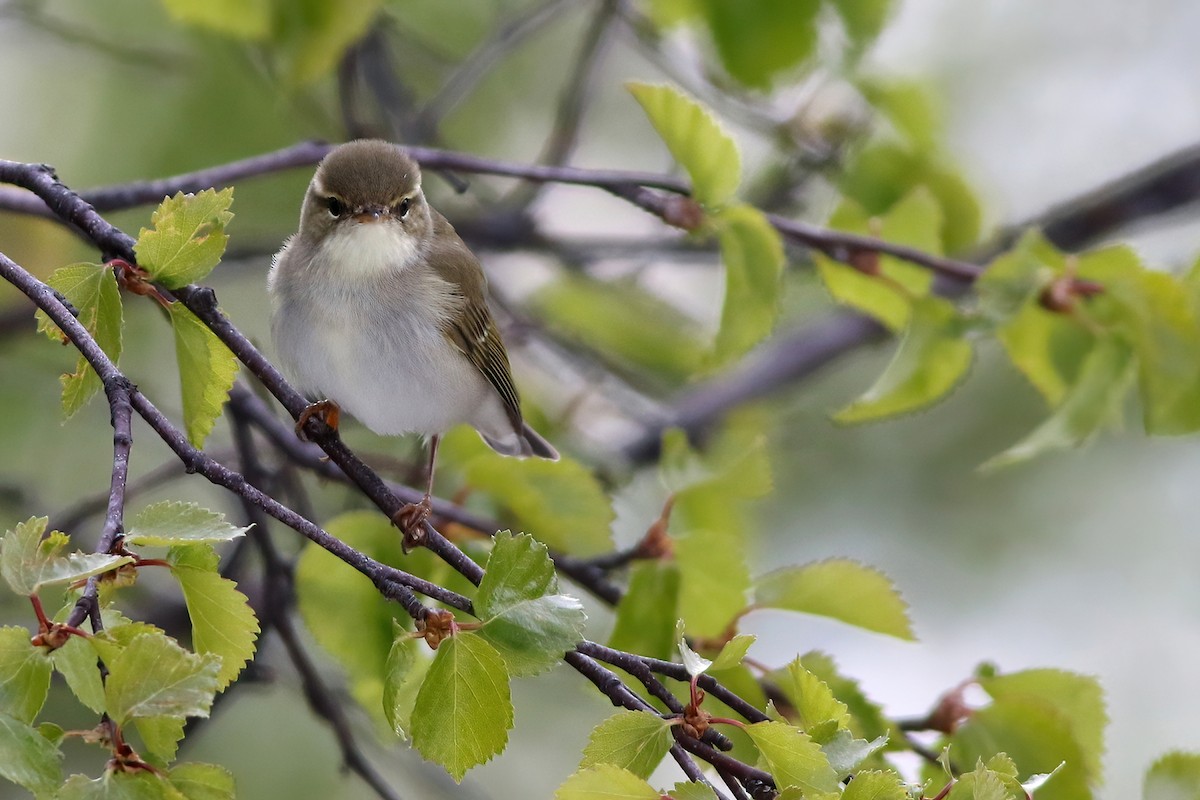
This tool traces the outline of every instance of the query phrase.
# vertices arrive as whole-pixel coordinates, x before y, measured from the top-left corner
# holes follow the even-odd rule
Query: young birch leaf
[[[196,543],[219,543],[244,535],[250,527],[238,527],[226,522],[224,514],[208,510],[194,503],[175,501],[162,501],[148,506],[136,514],[130,522],[125,535],[126,542],[137,545],[164,546],[186,545]]]
[[[82,704],[96,713],[102,713],[105,709],[104,689],[98,666],[98,657],[97,652],[89,640],[76,636],[71,636],[63,646],[49,653],[55,670],[61,674],[71,691]]]
[[[506,665],[500,653],[481,637],[468,633],[460,633],[441,642],[414,704],[411,720],[413,746],[427,759],[439,764],[459,783],[471,767],[484,763],[504,750],[514,719]]]
[[[638,562],[631,569],[628,589],[617,606],[615,624],[608,642],[610,647],[659,659],[670,659],[674,645],[679,593],[680,576],[678,566],[672,562],[655,560]]]
[[[668,791],[666,796],[672,800],[719,800],[713,789],[708,784],[693,782],[681,782],[676,784]]]
[[[881,736],[871,741],[855,738],[851,732],[845,729],[838,729],[825,740],[821,742],[821,748],[839,780],[843,780],[857,769],[866,759],[886,745],[888,740],[886,736]]]
[[[511,676],[533,675],[555,666],[565,653],[583,638],[586,616],[577,598],[558,594],[556,573],[546,547],[526,534],[514,536],[506,530],[495,534],[494,544],[475,602],[476,611],[484,626],[478,633],[495,647],[504,659]]]
[[[892,5],[892,0],[832,0],[832,5],[842,20],[843,26],[855,49],[860,51],[870,44],[879,36],[887,21]]]
[[[744,729],[758,748],[779,788],[798,787],[806,796],[810,793],[837,792],[839,788],[839,779],[819,746],[806,734],[791,726],[781,722],[768,721],[748,725]]]
[[[901,777],[896,772],[868,771],[858,771],[842,793],[842,800],[909,800],[910,796]]]
[[[271,17],[271,0],[163,0],[166,10],[174,20],[219,33],[244,39],[257,40],[265,38],[270,33]]]
[[[20,627],[0,627],[0,714],[4,714],[31,725],[44,703],[48,694],[51,672],[51,660],[44,650],[31,644],[29,631]]]
[[[201,447],[221,412],[237,373],[238,363],[231,351],[190,311],[179,302],[169,306],[181,382],[183,413],[189,441],[197,448]]]
[[[27,724],[4,713],[0,713],[0,776],[27,789],[38,797],[50,797],[62,781],[59,762],[63,756],[60,750],[36,729]]]
[[[712,665],[712,661],[704,658],[694,651],[688,644],[684,635],[684,629],[683,620],[679,620],[676,628],[677,648],[686,671],[692,678],[704,674]]]
[[[207,717],[215,694],[219,686],[220,657],[211,654],[200,656],[188,652],[166,636],[157,634],[139,634],[108,665],[110,672],[105,691],[109,715],[120,725],[134,718],[165,716],[181,718],[191,716]]]
[[[152,216],[153,230],[142,229],[134,248],[138,263],[156,281],[173,290],[204,278],[219,262],[229,239],[223,231],[234,215],[228,209],[232,202],[233,188],[227,188],[219,192],[207,188],[196,195],[179,193],[163,200]]]
[[[959,383],[971,363],[972,346],[962,338],[962,324],[957,311],[951,303],[939,297],[925,297],[914,302],[909,326],[892,360],[874,385],[856,401],[833,416],[837,422],[855,423],[875,420],[912,412],[932,404],[941,399]]]
[[[386,660],[382,696],[384,716],[396,735],[405,739],[409,738],[410,721],[415,700],[432,660],[418,657],[417,652],[421,641],[409,636],[407,631],[398,623],[394,623],[395,638]]]
[[[987,471],[1025,461],[1048,451],[1080,446],[1108,424],[1119,423],[1121,411],[1129,385],[1133,377],[1134,357],[1128,346],[1113,335],[1097,340],[1081,366],[1079,375],[1054,414],[1021,441],[983,464],[980,469]]]
[[[914,639],[907,613],[907,605],[887,577],[871,568],[847,559],[832,559],[806,565],[779,569],[758,578],[755,587],[755,604],[760,607],[773,608],[827,616],[858,627],[908,640]]]
[[[580,771],[601,764],[614,765],[625,769],[641,778],[648,778],[667,753],[674,741],[667,721],[652,713],[623,710],[598,725],[591,733],[580,764]]]
[[[716,656],[712,660],[711,671],[720,671],[733,668],[741,664],[749,649],[756,639],[756,635],[748,634],[738,634],[724,644]]]
[[[796,722],[800,728],[821,742],[827,741],[835,731],[848,726],[850,716],[847,706],[835,698],[829,686],[803,666],[801,659],[797,658],[786,667],[786,679],[777,682],[796,712]]]
[[[222,576],[206,563],[216,559],[210,547],[174,547],[168,557],[172,573],[180,584],[192,624],[192,644],[198,654],[214,653],[221,658],[221,668],[218,675],[219,689],[223,690],[234,680],[255,652],[255,643],[260,629],[258,621],[245,595],[238,591],[236,582]]]
[[[93,780],[80,773],[70,776],[55,796],[55,800],[190,800],[176,790],[163,778],[147,771],[128,772],[106,769],[100,777]]]
[[[780,293],[780,280],[785,261],[782,239],[760,211],[747,205],[740,204],[727,207],[714,216],[722,258],[726,273],[726,288],[720,327],[717,334],[713,356],[714,366],[728,363],[746,352],[770,333],[778,315]]]
[[[276,5],[272,28],[273,50],[283,64],[283,75],[288,87],[297,88],[313,82],[330,72],[337,64],[346,50],[365,35],[368,28],[379,12],[383,0],[290,0],[284,5]]]
[[[131,557],[77,552],[59,555],[69,542],[68,535],[56,531],[42,539],[48,521],[46,517],[32,518],[7,531],[0,543],[0,572],[15,593],[30,596],[36,594],[43,586],[77,581],[133,561]]]
[[[687,172],[692,182],[694,199],[710,208],[719,208],[731,200],[741,180],[740,154],[732,138],[723,130],[709,110],[674,87],[663,84],[650,84],[631,82],[625,85],[643,109],[675,159]]]
[[[555,800],[660,800],[661,794],[640,777],[627,770],[612,764],[601,764],[578,771],[571,776],[559,787],[554,796]]]
[[[123,309],[113,270],[105,265],[81,263],[59,268],[47,279],[47,284],[62,294],[79,311],[77,319],[114,363],[119,361],[122,348]],[[61,376],[63,409],[66,419],[74,415],[101,387],[101,381],[91,366],[80,355],[75,371]],[[40,309],[36,315],[38,319],[38,329],[57,339],[63,334]]]
[[[800,660],[804,668],[822,680],[832,691],[837,700],[846,706],[851,716],[850,729],[857,735],[865,739],[872,740],[889,734],[889,723],[879,706],[868,698],[856,681],[839,673],[831,657],[819,651],[810,651],[802,656]]]
[[[1200,800],[1200,754],[1179,752],[1172,752],[1159,758],[1147,771],[1143,785],[1143,800]]]
[[[817,19],[821,4],[820,0],[707,0],[704,4],[710,30],[722,62],[729,74],[744,85],[767,90],[776,74],[802,63],[814,52],[817,42]]]
[[[189,800],[235,800],[235,783],[233,775],[221,766],[203,763],[184,763],[169,769],[168,778],[172,786],[184,795]]]
[[[164,763],[169,763],[176,757],[178,746],[184,735],[185,720],[181,718],[165,716],[135,718],[132,722],[144,744],[147,752]]]

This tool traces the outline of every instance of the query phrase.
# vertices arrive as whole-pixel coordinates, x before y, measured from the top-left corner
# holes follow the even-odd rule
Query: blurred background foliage
[[[569,96],[586,97],[571,164],[664,171],[672,160],[622,85],[629,79],[676,81],[711,105],[743,149],[747,201],[819,223],[843,196],[880,215],[917,185],[927,187],[945,218],[941,244],[952,253],[1196,139],[1200,107],[1191,80],[1200,64],[1191,40],[1200,10],[1183,1],[961,4],[946,0],[871,2],[664,0],[636,3],[452,0],[245,2],[11,0],[0,2],[1,156],[51,164],[73,189],[195,170],[316,137],[336,141],[361,132],[527,163],[545,156],[562,125],[580,50],[599,35],[605,58]],[[1036,425],[1042,403],[990,344],[959,391],[929,412],[872,426],[840,427],[829,419],[883,370],[891,347],[869,347],[761,403],[777,492],[755,504],[754,571],[836,555],[856,557],[887,572],[910,602],[918,643],[895,641],[820,621],[758,612],[744,626],[761,637],[751,656],[777,666],[800,650],[825,649],[894,717],[918,715],[987,659],[1006,671],[1049,664],[1100,676],[1110,708],[1105,795],[1132,796],[1149,761],[1169,747],[1197,748],[1190,668],[1200,654],[1196,535],[1198,462],[1194,440],[1111,436],[1088,448],[983,477],[974,468]],[[435,201],[484,258],[525,394],[581,456],[603,462],[696,373],[720,315],[721,284],[714,251],[596,189],[554,185],[531,199],[511,182],[474,176],[465,194],[440,179],[426,181]],[[0,513],[6,521],[61,510],[108,488],[110,447],[105,407],[97,402],[60,427],[57,376],[75,360],[34,335],[29,324],[1,337]],[[367,797],[364,787],[342,778],[328,731],[303,707],[285,661],[268,643],[263,675],[186,741],[187,757],[231,767],[243,797]],[[469,775],[459,797],[547,796],[573,768],[590,728],[609,707],[575,677],[562,672],[514,685],[518,725],[508,754]],[[293,229],[309,169],[299,169],[238,184],[230,254],[210,279],[226,312],[250,337],[267,342],[264,279],[270,255]],[[167,337],[151,303],[128,304],[124,368],[146,393],[178,419],[178,389]],[[39,276],[95,254],[56,224],[0,213],[0,250]],[[1195,219],[1177,214],[1120,234],[1156,266],[1182,270],[1195,256]],[[791,251],[780,327],[787,330],[829,313],[830,302],[803,253]],[[658,511],[660,488],[650,472],[617,491],[615,532],[620,543],[633,542]],[[446,779],[401,747],[378,760],[412,796],[441,796]],[[236,512],[230,500],[194,478],[144,492],[138,502],[173,496]],[[173,460],[144,428],[136,428],[135,477]],[[405,462],[411,450],[351,429],[353,445]],[[321,487],[319,520],[354,504],[347,490]],[[149,208],[108,215],[131,234],[148,223]],[[618,10],[613,33],[595,32],[603,8]],[[27,609],[3,607],[0,620],[24,624]],[[229,448],[229,431],[219,424],[208,448]],[[87,541],[99,527],[94,518],[70,531]],[[4,285],[0,314],[23,302]],[[151,579],[138,589],[148,608],[156,596]]]

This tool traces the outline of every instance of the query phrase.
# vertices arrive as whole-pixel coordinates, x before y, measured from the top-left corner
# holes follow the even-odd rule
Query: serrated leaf
[[[1119,424],[1122,408],[1133,374],[1134,363],[1133,354],[1125,343],[1111,335],[1097,340],[1082,364],[1076,382],[1071,386],[1058,409],[1046,420],[1020,442],[981,465],[982,470],[992,470],[1024,461],[1049,451],[1080,446],[1107,425]]]
[[[755,604],[761,607],[776,608],[831,617],[862,628],[909,640],[914,639],[907,613],[907,605],[887,577],[871,568],[847,559],[832,559],[800,566],[783,568],[760,577],[755,583]]]
[[[1007,785],[1006,777],[989,769],[981,761],[973,771],[962,775],[951,788],[946,800],[1020,800],[1013,795]]]
[[[820,742],[822,750],[840,781],[844,779],[856,770],[870,756],[883,748],[888,741],[886,736],[881,736],[871,741],[855,738],[851,732],[843,728],[835,731],[832,735]]]
[[[695,782],[683,782],[675,784],[666,795],[673,800],[719,800],[713,789],[707,784]]]
[[[523,676],[536,674],[556,665],[567,651],[584,638],[586,616],[578,599],[558,593],[557,577],[546,547],[526,534],[514,535],[506,530],[495,534],[493,547],[475,602],[477,615],[484,625],[478,633],[495,647],[504,659],[511,676]]]
[[[856,773],[842,794],[842,800],[909,800],[910,796],[902,779],[899,775],[893,772],[871,771],[861,771]]]
[[[625,769],[609,764],[600,764],[579,771],[572,775],[559,787],[554,796],[556,800],[660,800],[661,795],[643,779]]]
[[[49,795],[61,782],[60,762],[62,755],[58,748],[31,726],[4,713],[0,713],[0,776],[27,789],[39,797]]]
[[[226,522],[224,514],[208,510],[194,503],[175,501],[162,501],[148,506],[136,514],[129,523],[125,536],[127,542],[134,545],[170,546],[193,543],[220,543],[244,535],[251,527],[238,527]]]
[[[172,290],[203,279],[219,262],[229,239],[224,231],[234,214],[228,210],[233,198],[232,186],[218,192],[208,188],[196,194],[178,193],[172,197],[164,199],[152,215],[153,229],[141,229],[134,248],[139,266],[146,270],[154,280]]]
[[[720,635],[736,615],[745,608],[750,581],[749,569],[745,560],[745,538],[730,528],[693,528],[674,537],[674,551],[680,575],[680,614],[687,623],[689,631],[700,638]]]
[[[601,764],[611,764],[625,769],[641,778],[648,778],[669,750],[674,741],[667,721],[653,713],[623,710],[599,724],[592,732],[583,753],[580,770]]]
[[[202,548],[193,546],[173,549],[170,558],[172,573],[180,584],[192,626],[192,644],[198,654],[215,654],[222,660],[218,677],[219,689],[222,690],[234,680],[254,654],[256,640],[260,629],[258,621],[245,595],[237,590],[237,583],[196,562],[198,556],[203,559],[211,550],[207,545]]]
[[[192,716],[207,717],[215,694],[219,686],[220,657],[211,654],[200,656],[188,652],[166,636],[145,633],[135,636],[108,666],[110,671],[105,687],[108,714],[120,725],[134,718],[165,716],[182,718]]]
[[[168,763],[175,758],[179,743],[184,735],[185,720],[181,718],[162,716],[135,718],[132,722],[143,742],[148,753],[163,763]]]
[[[836,421],[844,423],[866,422],[912,412],[932,404],[941,399],[960,382],[970,365],[972,357],[971,344],[962,338],[963,327],[958,313],[953,304],[941,298],[929,296],[913,302],[909,325],[892,360],[874,385],[856,401],[833,416]]]
[[[380,10],[383,0],[290,0],[286,3],[276,5],[272,28],[273,52],[283,62],[283,76],[288,87],[297,88],[311,83],[332,71],[348,47],[363,37]]]
[[[741,664],[750,647],[756,639],[756,635],[748,634],[737,634],[722,646],[721,650],[712,660],[711,670],[718,671],[729,669]]]
[[[232,352],[189,310],[179,303],[169,305],[181,382],[183,414],[188,437],[193,446],[201,448],[223,408],[237,373],[238,363]]]
[[[1200,754],[1179,752],[1173,752],[1159,758],[1147,771],[1143,785],[1143,800],[1200,800]]]
[[[979,679],[980,686],[998,703],[1022,700],[1041,702],[1052,708],[1066,720],[1085,758],[1084,767],[1089,775],[1097,778],[1101,775],[1104,730],[1108,722],[1101,686],[1095,678],[1062,670],[1048,669],[1032,669]]]
[[[797,658],[786,666],[786,679],[778,682],[796,713],[795,724],[822,743],[839,728],[845,728],[849,722],[849,712],[846,705],[835,698],[829,686],[803,666],[801,659]]]
[[[233,800],[235,796],[235,783],[233,775],[226,769],[217,765],[201,763],[188,763],[175,766],[168,773],[168,778],[173,786],[189,800]]]
[[[554,550],[584,556],[609,552],[612,548],[610,526],[614,516],[609,498],[592,472],[579,462],[566,456],[555,462],[542,459],[515,459],[493,452],[467,427],[461,426],[443,437],[439,452],[441,462],[459,464],[471,488],[488,495],[507,510],[506,518],[512,519],[516,526]]]
[[[118,362],[122,351],[123,309],[113,269],[101,264],[80,263],[63,267],[55,271],[46,282],[65,297],[78,312],[77,319],[114,363]],[[64,416],[70,419],[103,385],[97,374],[84,358],[79,356],[74,373],[62,374]],[[45,313],[39,310],[36,314],[39,329],[57,339],[63,335]]]
[[[839,673],[831,657],[818,651],[811,651],[801,656],[801,663],[804,668],[821,679],[831,690],[837,700],[846,706],[851,716],[850,729],[859,737],[870,740],[889,735],[889,723],[878,706],[867,697],[856,681]]]
[[[684,635],[684,627],[683,620],[679,620],[676,629],[677,648],[686,671],[690,676],[695,677],[705,673],[712,665],[711,661],[702,657],[689,646]]]
[[[721,127],[709,110],[673,86],[630,82],[625,85],[640,105],[677,162],[686,170],[693,184],[693,197],[706,207],[717,208],[731,200],[741,180],[740,154],[734,141]]]
[[[409,738],[410,721],[415,700],[431,661],[417,655],[421,642],[407,634],[406,630],[398,624],[394,624],[395,638],[385,664],[382,699],[383,713],[395,734],[405,739]]]
[[[679,569],[674,563],[654,560],[635,563],[631,569],[628,588],[617,607],[615,623],[608,642],[609,647],[650,657],[669,660],[672,656],[679,590]]]
[[[8,531],[0,542],[0,572],[14,592],[32,597],[44,586],[77,581],[133,561],[131,557],[77,552],[60,555],[69,542],[68,535],[56,531],[43,538],[49,519],[45,517],[33,517]]]
[[[782,72],[802,63],[814,53],[817,42],[817,16],[821,6],[820,0],[705,0],[704,6],[711,33],[721,60],[729,74],[745,85],[761,89],[769,88],[774,78]]]
[[[758,748],[779,788],[797,787],[807,794],[811,792],[837,792],[839,787],[838,777],[818,745],[807,734],[783,722],[766,721],[746,726],[744,730]]]
[[[71,636],[63,646],[49,653],[55,670],[61,674],[71,691],[82,704],[96,713],[104,712],[105,705],[104,691],[99,669],[97,652],[89,640],[76,636]]]
[[[94,780],[79,774],[70,776],[55,796],[55,800],[188,800],[169,783],[166,779],[148,771],[126,772],[106,769],[102,776]]]
[[[748,205],[739,204],[724,208],[713,217],[726,274],[726,282],[721,321],[714,346],[713,365],[722,365],[742,355],[772,332],[778,314],[781,286],[780,281],[785,261],[782,239],[762,212]]]
[[[163,0],[166,9],[174,20],[239,38],[255,40],[265,38],[271,30],[271,0]]]
[[[504,749],[514,720],[506,665],[500,653],[481,637],[467,633],[461,633],[441,642],[414,704],[411,720],[413,746],[427,759],[439,764],[458,782],[471,767],[487,762]]]
[[[48,693],[51,673],[51,660],[44,650],[31,644],[29,631],[20,627],[0,627],[0,714],[5,714],[27,724],[31,724],[44,704]]]

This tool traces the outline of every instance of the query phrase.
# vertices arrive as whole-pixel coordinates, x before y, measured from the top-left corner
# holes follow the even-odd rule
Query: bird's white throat
[[[416,238],[406,231],[400,223],[385,219],[380,221],[360,223],[352,222],[340,224],[320,245],[322,255],[342,267],[346,276],[367,277],[381,273],[402,270],[414,263],[420,257],[420,247]]]

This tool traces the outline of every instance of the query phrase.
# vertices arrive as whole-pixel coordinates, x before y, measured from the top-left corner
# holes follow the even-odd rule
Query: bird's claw
[[[308,437],[305,431],[305,427],[311,418],[316,417],[332,431],[337,431],[340,417],[340,408],[334,401],[326,399],[309,404],[303,409],[298,418],[295,427],[297,437],[304,441],[308,441]]]
[[[431,498],[427,493],[420,502],[406,504],[393,515],[392,522],[403,532],[402,549],[406,554],[423,544],[425,540],[424,524],[432,512]]]

